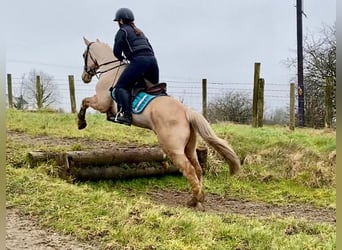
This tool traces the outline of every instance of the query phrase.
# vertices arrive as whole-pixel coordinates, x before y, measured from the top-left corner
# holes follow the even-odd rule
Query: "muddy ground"
[[[23,214],[22,212],[16,209],[10,208],[6,208],[6,250],[58,250],[88,250],[99,249],[95,243],[91,244],[80,242],[69,236],[62,235],[55,232],[49,229],[40,227],[36,218]]]
[[[314,223],[326,223],[336,225],[336,209],[330,208],[317,208],[307,205],[298,205],[276,206],[265,203],[239,200],[232,197],[222,197],[212,194],[206,194],[205,212],[212,213],[226,214],[225,213],[242,215],[248,217],[288,217],[308,220]],[[36,250],[65,249],[98,249],[95,243],[88,243],[78,242],[70,236],[65,236],[39,226],[36,219],[23,214],[21,211],[8,207],[6,217],[7,221],[6,226],[6,249],[11,250],[32,249]],[[40,136],[38,137],[16,132],[7,132],[8,139],[20,142],[24,142],[32,147],[53,146],[59,145],[64,146],[82,145],[90,149],[100,148],[103,149],[119,146],[114,143],[103,141],[95,141],[84,138],[53,138],[46,136]],[[148,193],[154,202],[171,206],[185,206],[185,201],[189,200],[189,193],[171,190],[165,191],[155,189]]]

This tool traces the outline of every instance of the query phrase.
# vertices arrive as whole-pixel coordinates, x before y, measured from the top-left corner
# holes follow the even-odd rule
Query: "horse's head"
[[[85,45],[86,45],[86,49],[83,54],[84,62],[84,69],[82,75],[82,79],[84,83],[89,83],[94,75],[101,74],[110,70],[121,66],[121,62],[115,57],[113,53],[112,48],[105,43],[101,42],[98,38],[95,42],[90,42],[85,38],[83,37]],[[114,66],[113,64],[119,64]]]
[[[84,37],[83,37],[85,45],[86,45],[86,49],[83,54],[84,62],[84,69],[82,75],[82,79],[84,83],[89,83],[92,79],[93,76],[96,75],[97,69],[98,71],[99,66],[96,60],[96,59],[92,53],[91,49],[91,45],[95,43],[94,42],[90,42]]]

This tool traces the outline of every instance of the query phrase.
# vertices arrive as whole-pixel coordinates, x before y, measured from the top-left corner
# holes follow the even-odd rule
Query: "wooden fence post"
[[[39,75],[37,75],[36,78],[36,92],[37,104],[38,110],[42,109],[42,93],[41,80]]]
[[[332,79],[331,77],[327,77],[326,80],[326,84],[325,103],[325,125],[327,128],[331,128],[332,127],[333,111],[333,103],[332,96],[333,88]]]
[[[259,127],[263,127],[263,123],[264,107],[264,86],[265,82],[263,78],[260,78],[258,81],[258,91],[257,108],[257,126]]]
[[[296,84],[292,83],[290,85],[290,108],[289,112],[290,116],[290,122],[289,126],[290,130],[294,130],[295,128],[295,85]]]
[[[207,119],[207,79],[202,79],[202,112],[203,116]]]
[[[259,64],[258,62],[254,64],[254,81],[253,98],[253,114],[252,127],[257,127],[258,125],[257,107],[258,97],[258,87],[260,75],[260,62]]]
[[[12,84],[12,76],[11,74],[7,74],[7,78],[8,92],[8,98],[9,108],[13,108],[13,99]]]
[[[71,104],[71,111],[72,113],[76,113],[76,107],[75,92],[74,77],[73,75],[69,75],[68,77],[69,83],[70,100]]]

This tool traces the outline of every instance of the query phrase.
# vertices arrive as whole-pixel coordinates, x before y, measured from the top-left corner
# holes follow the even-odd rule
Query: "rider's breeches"
[[[130,111],[131,107],[131,90],[135,84],[135,83],[140,82],[145,78],[154,83],[158,83],[159,79],[159,70],[157,62],[155,56],[139,56],[134,58],[133,58],[121,75],[118,80],[113,91],[115,91],[112,96],[115,96],[116,101],[118,105],[118,110],[125,111]]]

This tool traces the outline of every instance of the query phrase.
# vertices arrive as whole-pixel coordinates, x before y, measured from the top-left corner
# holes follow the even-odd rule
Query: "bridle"
[[[90,42],[87,46],[87,48],[83,56],[84,56],[84,71],[92,77],[95,75],[99,78],[98,74],[100,74],[100,75],[113,69],[118,68],[122,65],[124,64],[120,62],[120,64],[108,69],[104,71],[98,71],[98,69],[102,66],[108,65],[114,63],[119,62],[119,60],[110,61],[99,65],[96,60],[97,59],[94,59],[90,52],[90,46],[95,42]],[[94,64],[94,66],[90,67],[88,67],[88,59],[89,57]]]

